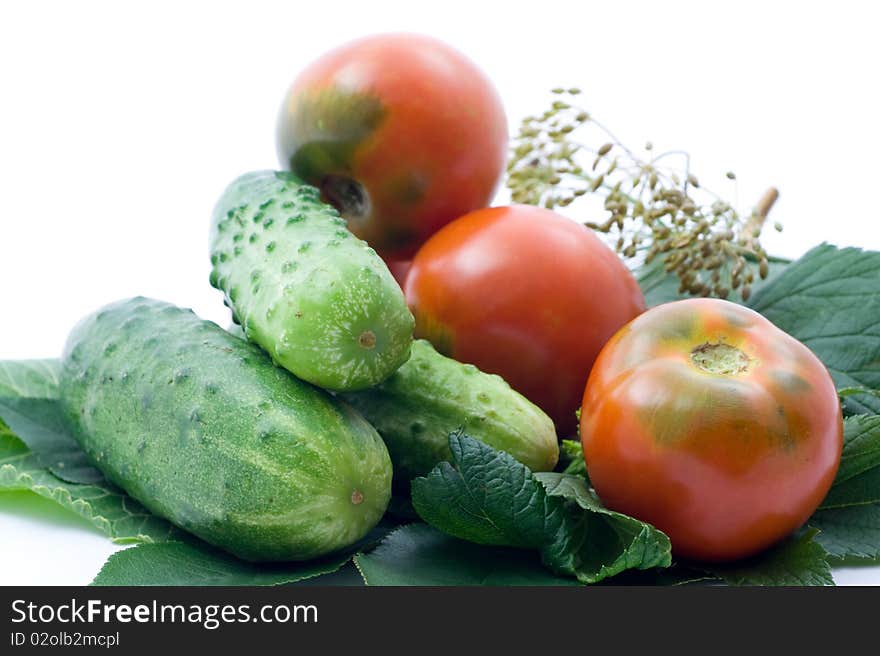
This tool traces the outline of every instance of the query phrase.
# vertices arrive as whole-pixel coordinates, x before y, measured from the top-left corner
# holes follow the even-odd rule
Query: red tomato
[[[651,309],[620,330],[603,349],[590,375],[581,410],[581,437],[590,481],[606,506],[652,523],[669,535],[675,554],[699,560],[724,561],[749,556],[771,545],[801,526],[824,499],[837,472],[842,448],[842,414],[835,386],[825,367],[808,348],[753,311],[729,302],[713,299],[697,299],[674,302]]]
[[[644,299],[635,279],[614,252],[601,242],[591,230],[548,210],[529,206],[510,206],[478,210],[451,223],[431,238],[415,256],[405,284],[406,297],[416,319],[416,335],[429,339],[442,352],[504,378],[514,387],[550,415],[563,435],[573,433],[576,427],[576,413],[590,369],[602,346],[622,326],[645,309]]]
[[[436,39],[410,34],[390,34],[363,38],[330,51],[306,68],[295,81],[284,100],[278,123],[278,152],[281,164],[321,189],[324,197],[346,217],[353,232],[370,243],[385,258],[407,260],[428,237],[454,218],[490,203],[503,174],[507,149],[507,122],[499,96],[490,82],[474,64],[460,53]]]

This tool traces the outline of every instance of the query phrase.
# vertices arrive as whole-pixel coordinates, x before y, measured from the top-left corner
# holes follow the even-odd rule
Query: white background
[[[686,149],[702,184],[720,189],[747,210],[769,184],[783,193],[771,216],[785,224],[784,234],[768,234],[766,244],[772,253],[796,257],[821,240],[880,249],[876,193],[880,140],[877,71],[880,55],[872,3],[748,2],[440,2],[249,2],[232,3],[29,2],[0,4],[0,355],[2,359],[57,356],[74,321],[108,301],[141,293],[194,308],[202,317],[227,322],[220,295],[208,286],[207,221],[214,200],[233,177],[249,169],[275,167],[274,130],[277,109],[287,85],[306,63],[334,45],[368,33],[401,30],[434,34],[464,51],[495,80],[514,128],[520,117],[544,109],[549,87],[582,86],[584,105],[629,144],[652,140],[657,149]],[[114,545],[82,523],[24,494],[0,494],[0,583],[87,584]],[[880,570],[863,568],[838,572],[838,582],[880,582]],[[738,172],[738,189],[722,179],[727,169]]]

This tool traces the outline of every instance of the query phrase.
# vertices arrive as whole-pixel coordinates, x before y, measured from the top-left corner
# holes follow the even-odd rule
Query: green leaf
[[[98,586],[152,586],[161,585],[184,586],[259,586],[276,585],[300,581],[338,570],[351,559],[350,553],[310,561],[278,564],[255,564],[240,560],[201,543],[164,542],[151,544],[143,544],[112,554],[91,584]]]
[[[840,560],[849,558],[864,559],[880,559],[880,504],[870,504],[817,511],[810,519],[808,525],[820,531],[815,539],[833,557]]]
[[[53,398],[57,397],[58,380],[60,365],[59,360],[22,360],[18,361],[0,361],[0,397]],[[0,432],[4,432],[5,424],[0,415]]]
[[[588,479],[588,475],[584,459],[582,446],[579,441],[565,439],[561,441],[560,458],[564,466],[562,472],[566,474],[581,476]]]
[[[843,399],[850,396],[863,395],[868,395],[876,397],[880,397],[880,390],[870,389],[862,387],[848,387],[846,388],[839,388],[837,391],[839,396]]]
[[[844,444],[839,469],[831,489],[820,507],[822,509],[829,509],[880,502],[880,416],[872,415],[858,415],[847,418],[844,423]]]
[[[831,489],[819,509],[808,521],[809,526],[820,530],[815,540],[825,548],[829,554],[838,560],[852,558],[861,559],[880,558],[880,416],[870,415],[860,415],[846,418],[844,425],[844,446],[839,469]]]
[[[504,548],[480,546],[454,538],[422,523],[416,523],[398,529],[389,534],[381,544],[370,552],[355,555],[355,563],[367,584],[375,586],[500,586],[512,585],[533,586],[564,586],[579,585],[575,579],[556,577],[544,567],[534,552]]]
[[[60,404],[56,399],[23,397],[0,397],[0,417],[14,434],[26,444],[43,467],[47,468],[60,479],[72,483],[109,485],[68,431]]]
[[[691,295],[678,292],[680,280],[675,274],[665,271],[662,259],[655,259],[649,264],[642,265],[634,272],[645,297],[647,306],[651,307],[664,303],[691,297]],[[768,262],[769,266],[768,278],[761,280],[756,280],[752,285],[752,293],[769,283],[791,263],[785,258],[771,257]],[[734,291],[728,299],[735,302],[742,302],[738,292]]]
[[[668,566],[671,562],[669,540],[665,535],[645,523],[604,509],[582,477],[553,473],[537,475],[508,455],[460,433],[454,433],[448,437],[454,461],[441,463],[425,477],[415,479],[412,485],[413,503],[420,516],[430,524],[448,534],[478,544],[519,548],[540,551],[544,564],[557,573],[574,576],[584,583],[593,583],[629,568],[643,569]]]
[[[315,586],[326,587],[331,586],[362,587],[366,584],[360,572],[354,564],[352,559],[337,571],[325,574],[312,578],[289,584],[292,586]]]
[[[165,542],[143,544],[111,555],[95,579],[92,585],[117,585],[262,586],[286,584],[302,581],[335,572],[351,560],[357,551],[374,547],[393,530],[399,526],[398,522],[386,517],[356,544],[338,553],[310,561],[275,563],[254,563],[241,560],[192,536],[181,534],[180,539]]]
[[[60,360],[23,360],[19,361],[0,361],[0,427],[6,426],[28,446],[42,464],[63,480],[74,483],[93,484],[107,484],[100,472],[92,466],[86,455],[68,432],[63,414],[57,401]]]
[[[880,268],[880,253],[853,248],[839,249],[826,243],[813,249],[755,293],[749,305],[784,330],[808,346],[826,365],[839,388],[863,387],[874,389],[880,388]],[[880,399],[870,395],[846,396],[844,406],[848,414],[880,413]]]
[[[828,554],[820,543],[814,539],[818,531],[808,530],[790,538],[760,554],[731,564],[706,567],[707,571],[731,585],[766,586],[829,586],[834,584],[827,558]]]
[[[592,583],[630,569],[644,569],[669,566],[671,562],[671,545],[667,536],[650,525],[628,516],[604,508],[595,494],[580,477],[554,473],[541,473],[533,475],[544,485],[548,497],[573,502],[567,504],[570,520],[557,528],[553,541],[544,546],[544,561],[558,571],[574,573],[582,582]]]
[[[449,438],[454,464],[442,461],[427,476],[415,479],[412,484],[412,500],[417,513],[428,523],[453,536],[479,544],[535,549],[540,549],[544,541],[546,514],[546,496],[540,484],[526,467],[503,452],[481,444],[476,447],[476,441],[460,433],[453,433]]]
[[[39,360],[0,361],[0,396],[9,397],[44,398],[57,398],[57,393],[60,368],[60,361],[56,359],[48,360]]]
[[[179,535],[179,531],[166,522],[154,516],[136,502],[123,494],[99,486],[69,483],[58,478],[44,468],[38,460],[17,437],[7,433],[0,436],[0,490],[29,490],[58,504],[85,518],[116,542],[121,543],[140,541],[150,542],[167,540]]]
[[[164,541],[180,535],[179,530],[153,515],[139,504],[108,484],[90,464],[80,448],[67,433],[57,399],[60,364],[58,360],[29,360],[25,361],[0,361],[0,415],[7,423],[0,422],[0,490],[29,490],[85,518],[117,543]]]

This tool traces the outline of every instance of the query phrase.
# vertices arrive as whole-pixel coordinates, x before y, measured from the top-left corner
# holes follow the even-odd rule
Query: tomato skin
[[[284,100],[278,122],[277,140],[280,163],[323,190],[325,199],[333,203],[347,219],[353,232],[367,241],[385,258],[395,260],[408,259],[431,234],[456,217],[489,203],[499,185],[506,161],[508,133],[506,117],[499,96],[487,77],[465,56],[436,39],[412,34],[384,34],[364,38],[333,49],[309,65],[294,82]]]
[[[505,378],[511,386],[542,408],[553,420],[562,436],[575,433],[576,413],[591,366],[603,345],[620,327],[644,310],[644,299],[636,281],[621,260],[590,229],[543,208],[515,205],[477,210],[453,222],[434,235],[415,256],[405,284],[406,298],[416,319],[416,335],[429,339],[441,352]]]
[[[654,307],[620,330],[605,346],[595,364],[585,390],[581,412],[581,439],[591,484],[608,507],[641,519],[668,533],[677,556],[706,561],[728,561],[752,555],[782,539],[803,524],[826,497],[840,462],[843,426],[841,408],[835,386],[823,363],[805,346],[750,309],[716,299],[690,299]],[[726,346],[735,347],[748,357],[723,360],[724,371],[706,371],[695,359],[708,352],[727,354]]]

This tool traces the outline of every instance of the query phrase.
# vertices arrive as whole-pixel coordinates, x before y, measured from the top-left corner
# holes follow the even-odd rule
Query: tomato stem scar
[[[728,344],[720,343],[711,344],[707,342],[696,347],[691,351],[690,358],[694,365],[700,369],[709,373],[720,375],[737,375],[745,372],[750,368],[751,358],[744,352],[738,348]]]
[[[326,175],[320,183],[322,199],[334,206],[344,218],[357,221],[367,216],[370,211],[370,202],[365,189],[360,183],[349,177],[337,175]]]

